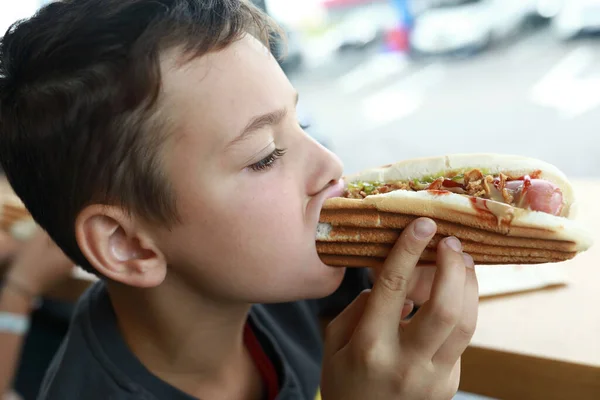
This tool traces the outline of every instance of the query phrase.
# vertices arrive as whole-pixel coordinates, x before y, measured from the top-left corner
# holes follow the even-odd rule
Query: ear
[[[83,254],[95,269],[108,279],[132,286],[145,288],[158,286],[165,279],[167,266],[166,258],[153,239],[149,229],[119,207],[100,205],[90,205],[80,212],[75,223],[75,229],[76,239]]]

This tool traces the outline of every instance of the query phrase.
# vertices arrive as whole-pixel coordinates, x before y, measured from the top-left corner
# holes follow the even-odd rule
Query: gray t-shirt
[[[145,368],[127,346],[118,329],[114,312],[104,283],[98,281],[83,295],[77,306],[67,335],[49,368],[39,393],[38,400],[197,400],[158,378]],[[339,312],[362,290],[370,286],[368,277],[364,270],[352,269],[347,271],[343,284],[332,296],[322,300],[252,306],[248,321],[263,350],[272,362],[277,372],[280,384],[278,400],[314,400],[319,389],[322,352],[322,343],[318,319],[319,315],[333,314]]]

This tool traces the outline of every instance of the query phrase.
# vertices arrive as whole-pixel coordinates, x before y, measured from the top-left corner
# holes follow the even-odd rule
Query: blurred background
[[[300,112],[302,120],[311,124],[310,133],[343,158],[348,173],[406,158],[460,152],[492,151],[538,157],[555,164],[571,177],[594,177],[600,174],[600,142],[596,129],[600,121],[600,36],[600,0],[252,0],[284,27],[288,35],[287,55],[280,63],[301,94]],[[48,0],[0,0],[0,31],[17,19],[28,16]],[[280,43],[274,43],[273,53],[281,54],[285,51]]]
[[[274,18],[285,26],[290,36],[289,54],[282,64],[300,93],[303,116],[312,120],[311,132],[326,141],[343,160],[349,173],[406,158],[461,152],[488,152],[514,153],[540,158],[555,164],[571,177],[586,178],[600,175],[600,142],[597,129],[600,124],[600,20],[600,0],[266,0],[258,1]]]

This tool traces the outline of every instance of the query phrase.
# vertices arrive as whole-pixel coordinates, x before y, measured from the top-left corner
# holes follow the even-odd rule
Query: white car
[[[547,0],[543,2],[551,13],[553,12],[551,26],[553,31],[559,39],[568,40],[582,33],[591,32],[600,32],[600,0]]]
[[[536,15],[536,2],[528,0],[467,0],[463,1],[444,2],[437,6],[428,9],[416,17],[414,26],[411,35],[411,48],[417,52],[424,54],[432,54],[449,53],[464,50],[482,50],[495,40],[517,33],[529,16]]]

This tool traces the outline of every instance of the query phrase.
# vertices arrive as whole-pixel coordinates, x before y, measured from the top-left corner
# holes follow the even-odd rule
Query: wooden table
[[[461,390],[501,399],[571,399],[575,400],[600,399],[600,181],[576,181],[575,185],[580,203],[578,219],[593,232],[596,245],[574,259],[563,263],[569,274],[568,284],[563,287],[484,300],[480,304],[478,327],[471,346],[464,355]]]
[[[488,299],[482,299],[477,330],[471,345],[464,355],[461,390],[501,399],[588,400],[600,400],[600,264],[600,181],[576,181],[574,185],[579,194],[580,208],[579,219],[595,234],[597,245],[587,252],[567,262],[562,263],[569,273],[569,284],[563,287]],[[52,290],[47,296],[57,299],[75,301],[94,279],[87,275],[75,273],[72,278]]]

